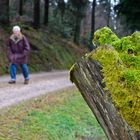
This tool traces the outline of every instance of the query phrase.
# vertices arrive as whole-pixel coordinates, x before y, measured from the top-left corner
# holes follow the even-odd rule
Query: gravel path
[[[0,109],[11,105],[16,104],[24,100],[27,100],[31,98],[39,96],[45,94],[55,91],[57,91],[64,88],[71,87],[73,86],[71,82],[69,80],[69,76],[67,71],[58,71],[56,72],[41,73],[35,74],[31,74],[30,77],[30,81],[29,85],[24,85],[23,82],[24,80],[22,75],[17,75],[17,80],[16,84],[12,85],[8,84],[9,78],[9,76],[1,76],[0,79]]]

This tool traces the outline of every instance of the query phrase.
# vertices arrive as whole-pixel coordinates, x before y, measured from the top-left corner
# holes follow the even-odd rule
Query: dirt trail
[[[31,98],[39,96],[45,94],[55,91],[57,91],[64,88],[71,87],[73,86],[71,82],[69,80],[69,76],[67,71],[59,71],[55,72],[41,73],[35,74],[31,74],[30,77],[30,81],[29,85],[24,85],[23,82],[24,80],[22,75],[17,75],[17,80],[16,84],[12,85],[8,84],[9,76],[1,76],[0,79],[0,109],[11,105],[16,104],[24,100],[27,100]]]

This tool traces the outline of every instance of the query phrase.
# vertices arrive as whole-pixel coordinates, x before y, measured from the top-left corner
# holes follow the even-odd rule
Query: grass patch
[[[65,90],[60,92],[56,94],[52,94],[45,96],[26,102],[23,103],[19,105],[6,110],[1,110],[0,121],[0,140],[85,140],[90,138],[91,140],[94,139],[94,140],[98,139],[103,140],[107,139],[103,131],[99,125],[95,118],[78,91],[75,89],[68,89],[70,90]]]

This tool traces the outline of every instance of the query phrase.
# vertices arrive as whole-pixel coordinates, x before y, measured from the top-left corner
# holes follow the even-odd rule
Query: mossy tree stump
[[[133,131],[120,114],[120,113],[117,109],[112,101],[111,94],[107,91],[104,90],[105,86],[105,83],[101,82],[103,81],[103,78],[101,70],[102,68],[100,64],[92,59],[88,58],[90,59],[81,59],[74,67],[71,71],[71,81],[75,83],[82,95],[85,100],[94,114],[96,118],[104,130],[109,140],[140,140],[140,133],[138,132]]]
[[[119,39],[109,28],[105,27],[96,31],[94,35],[93,43],[98,46],[95,50],[88,54],[84,57],[76,64],[72,67],[70,73],[71,81],[75,83],[87,103],[96,117],[98,121],[103,128],[109,140],[140,140],[140,32],[136,32],[130,36]]]

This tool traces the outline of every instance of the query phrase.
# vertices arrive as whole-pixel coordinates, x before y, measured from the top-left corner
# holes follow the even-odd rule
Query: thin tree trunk
[[[140,140],[140,132],[137,132],[133,131],[124,119],[120,114],[119,110],[115,107],[114,103],[112,100],[111,95],[108,91],[104,90],[105,86],[105,83],[103,82],[102,69],[101,65],[96,61],[92,59],[88,58],[83,58],[73,67],[70,73],[71,81],[75,83],[82,95],[85,100],[94,114],[96,118],[104,130],[109,140]]]
[[[19,15],[22,16],[23,14],[23,0],[20,0],[19,3]]]
[[[94,37],[95,27],[95,12],[96,4],[96,0],[93,0],[92,5],[92,9],[91,22],[91,29],[90,42],[90,47],[89,48],[91,52],[94,48],[92,41]]]
[[[45,0],[45,2],[44,7],[45,5],[44,10],[44,25],[48,25],[49,12],[49,0]]]
[[[75,28],[74,39],[74,44],[75,42],[78,46],[79,45],[80,35],[80,27],[81,19],[78,18],[80,17],[77,17],[76,22]]]
[[[95,10],[96,4],[96,0],[93,0],[92,5],[92,11],[91,24],[91,39],[93,39],[95,30]]]
[[[63,0],[59,0],[58,3],[58,7],[61,13],[61,21],[63,24],[64,19],[63,21],[64,18],[65,10],[65,1]]]
[[[79,12],[80,12],[80,8],[78,6],[77,11],[77,13],[75,26],[74,39],[74,44],[75,42],[78,46],[79,45],[80,35],[80,31],[81,19],[79,15],[80,15]]]
[[[107,26],[110,27],[110,20],[111,8],[111,0],[108,0],[107,5]]]
[[[40,26],[40,0],[34,0],[34,23],[33,24],[34,28],[39,28]]]
[[[9,24],[9,0],[1,0],[0,3],[0,23],[5,24]]]

